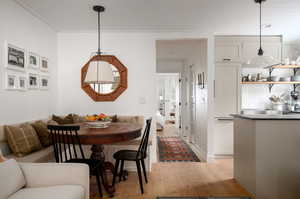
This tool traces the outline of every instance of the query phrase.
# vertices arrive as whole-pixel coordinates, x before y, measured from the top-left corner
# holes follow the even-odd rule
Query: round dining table
[[[141,136],[141,131],[143,127],[141,125],[132,123],[124,123],[116,122],[111,124],[106,128],[94,128],[89,126],[85,124],[80,125],[80,130],[78,134],[81,144],[86,145],[92,145],[91,149],[92,153],[90,158],[98,160],[102,162],[103,184],[105,189],[108,194],[112,197],[115,191],[115,187],[110,182],[109,184],[108,176],[110,173],[114,174],[114,167],[113,163],[105,161],[104,146],[106,144],[110,144],[128,141],[137,138]]]

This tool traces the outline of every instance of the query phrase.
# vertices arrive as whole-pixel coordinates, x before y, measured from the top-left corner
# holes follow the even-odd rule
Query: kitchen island
[[[300,114],[276,115],[253,115],[233,114],[234,120],[234,177],[238,182],[258,199],[293,199],[300,198]]]

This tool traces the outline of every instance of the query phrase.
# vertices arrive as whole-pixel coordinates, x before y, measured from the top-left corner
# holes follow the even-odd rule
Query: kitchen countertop
[[[258,114],[231,114],[234,118],[238,118],[254,120],[300,120],[300,114],[288,114],[276,115]]]

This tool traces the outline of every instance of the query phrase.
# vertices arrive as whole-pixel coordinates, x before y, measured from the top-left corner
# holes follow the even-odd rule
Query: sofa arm
[[[75,163],[20,163],[21,168],[25,177],[26,183],[26,187],[41,187],[45,186],[66,185],[81,185],[85,190],[85,199],[89,199],[89,169],[88,165]]]

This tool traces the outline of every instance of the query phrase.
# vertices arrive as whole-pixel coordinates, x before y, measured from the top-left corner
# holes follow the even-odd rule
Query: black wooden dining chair
[[[118,174],[118,168],[121,160],[121,162],[119,176],[119,181],[121,181],[124,169],[124,162],[127,161],[135,161],[136,163],[138,174],[140,187],[142,194],[144,193],[142,176],[141,171],[141,164],[142,166],[143,172],[146,184],[148,182],[147,177],[147,175],[145,165],[145,161],[144,161],[147,157],[147,150],[149,138],[151,123],[152,119],[151,118],[147,120],[146,121],[146,125],[143,136],[140,143],[138,150],[123,150],[117,151],[113,156],[115,160],[116,158],[115,169],[113,179],[113,185],[115,184],[116,178]]]
[[[78,163],[87,164],[90,169],[90,174],[96,177],[97,184],[99,192],[101,199],[103,196],[101,186],[100,175],[103,183],[103,175],[101,169],[101,162],[98,160],[90,159],[86,159],[83,150],[78,134],[79,129],[80,131],[80,126],[71,126],[51,125],[47,125],[49,130],[52,143],[54,150],[55,159],[57,163]]]

